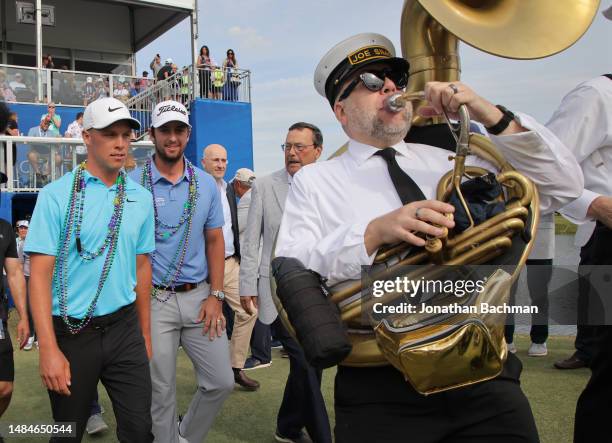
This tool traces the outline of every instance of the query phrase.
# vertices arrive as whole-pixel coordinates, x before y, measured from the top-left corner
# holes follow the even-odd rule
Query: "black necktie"
[[[401,169],[395,157],[396,153],[395,149],[388,147],[379,151],[374,155],[378,155],[384,158],[387,164],[389,174],[400,199],[404,205],[414,201],[425,200],[426,198],[422,191],[412,178]]]

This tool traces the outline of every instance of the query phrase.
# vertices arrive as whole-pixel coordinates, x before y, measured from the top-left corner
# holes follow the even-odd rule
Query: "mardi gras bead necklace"
[[[175,294],[174,287],[179,280],[182,274],[182,268],[188,247],[191,234],[192,219],[197,204],[198,194],[198,183],[195,169],[193,165],[189,160],[185,158],[185,166],[188,178],[188,196],[183,208],[182,214],[179,218],[178,224],[172,224],[166,223],[160,219],[158,212],[157,204],[153,187],[152,170],[152,160],[150,157],[146,162],[143,168],[141,178],[141,184],[152,193],[153,198],[155,222],[156,239],[167,239],[176,234],[182,226],[184,228],[178,246],[175,251],[174,255],[159,285],[164,290],[169,291],[165,298],[159,297],[159,288],[152,287],[152,296],[161,302],[166,302]],[[160,265],[156,258],[156,254],[154,252],[151,256],[152,263]]]
[[[102,245],[92,252],[84,248],[81,239],[81,232],[85,202],[86,181],[84,176],[86,161],[79,165],[75,171],[68,204],[64,218],[63,230],[60,237],[53,277],[54,288],[59,298],[60,315],[71,333],[75,334],[85,328],[92,318],[100,295],[111,269],[114,260],[124,208],[126,194],[125,189],[126,175],[122,169],[116,180],[116,194],[113,203],[114,208],[108,226],[108,230]],[[106,251],[106,255],[96,292],[83,318],[75,322],[68,317],[68,259],[73,233],[73,230],[76,243],[76,248],[81,259],[88,261],[95,259]]]

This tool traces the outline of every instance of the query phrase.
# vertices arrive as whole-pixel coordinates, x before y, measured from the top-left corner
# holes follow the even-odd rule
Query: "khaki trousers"
[[[257,318],[257,311],[250,315],[243,309],[240,303],[239,288],[239,262],[234,256],[225,260],[224,287],[225,299],[235,314],[233,330],[230,345],[230,349],[231,363],[233,368],[243,369],[248,353],[250,340],[253,328]]]

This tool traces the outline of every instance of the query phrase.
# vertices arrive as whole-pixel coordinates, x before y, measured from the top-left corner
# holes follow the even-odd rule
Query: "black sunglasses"
[[[350,83],[338,99],[338,101],[344,101],[361,81],[367,89],[373,92],[380,91],[383,87],[385,82],[385,78],[392,80],[398,89],[404,89],[407,85],[408,77],[408,73],[396,71],[388,68],[382,70],[367,72],[361,74]]]

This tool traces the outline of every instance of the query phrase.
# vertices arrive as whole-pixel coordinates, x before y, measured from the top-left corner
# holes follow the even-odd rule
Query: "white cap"
[[[374,33],[362,33],[343,40],[327,52],[320,61],[315,71],[314,78],[314,85],[317,92],[328,100],[332,106],[335,99],[344,80],[355,70],[372,63],[384,61],[397,65],[397,68],[408,72],[409,64],[405,59],[396,57],[393,43],[385,36]]]
[[[94,129],[102,129],[122,120],[126,120],[133,129],[140,129],[140,122],[132,117],[125,104],[115,98],[105,97],[97,100],[89,104],[84,111],[83,122],[83,130]]]
[[[29,227],[29,221],[27,220],[21,220],[17,222],[16,226],[19,227]]]
[[[236,171],[236,173],[234,179],[240,182],[247,183],[248,185],[252,185],[256,177],[254,172],[251,170],[247,168],[241,168]]]
[[[86,82],[88,83],[92,83],[93,80],[92,77],[87,77]]]
[[[165,60],[165,64],[173,64],[173,62],[172,58],[168,58]]]
[[[152,114],[152,127],[157,128],[171,121],[175,121],[183,123],[190,127],[188,110],[181,103],[169,100],[158,103],[155,107]]]

